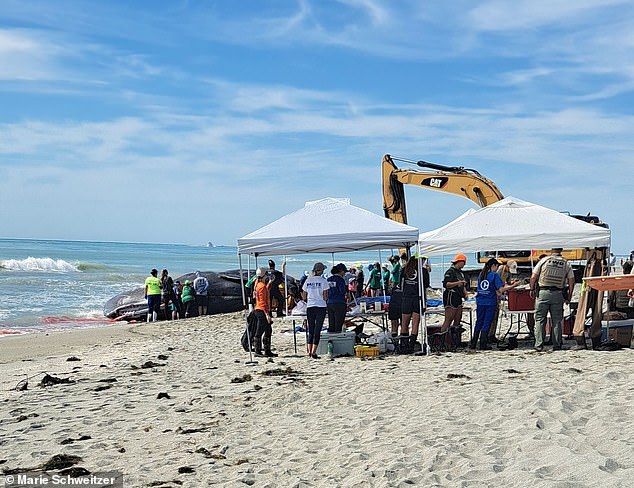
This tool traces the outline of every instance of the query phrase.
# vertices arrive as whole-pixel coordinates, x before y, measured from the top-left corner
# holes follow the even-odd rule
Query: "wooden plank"
[[[583,278],[587,285],[596,290],[603,291],[607,291],[626,290],[634,288],[634,275],[631,274],[627,275],[615,275],[609,276],[587,277]]]

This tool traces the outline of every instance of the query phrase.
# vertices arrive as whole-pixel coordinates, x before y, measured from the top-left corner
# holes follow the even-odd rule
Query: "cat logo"
[[[444,187],[448,180],[447,178],[443,177],[429,177],[420,182],[422,186],[426,186],[431,188],[440,189]]]

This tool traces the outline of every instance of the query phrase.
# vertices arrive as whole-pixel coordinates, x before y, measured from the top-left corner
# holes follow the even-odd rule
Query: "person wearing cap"
[[[459,330],[462,316],[462,306],[463,300],[467,298],[466,278],[462,270],[466,264],[468,258],[463,254],[457,254],[453,260],[451,265],[444,274],[443,283],[444,290],[443,295],[443,304],[445,308],[445,316],[443,324],[441,327],[441,332],[447,332],[451,326]],[[458,346],[454,343],[454,347]]]
[[[144,286],[144,298],[147,299],[148,305],[147,322],[156,321],[157,319],[161,303],[161,283],[158,277],[158,269],[152,269],[149,277],[146,278]]]
[[[256,271],[256,279],[254,288],[255,310],[255,316],[257,321],[256,330],[254,338],[254,351],[256,356],[263,357],[275,357],[278,355],[271,351],[272,325],[270,291],[271,283],[264,269],[258,268]]]
[[[195,292],[192,284],[189,280],[185,280],[181,295],[181,300],[183,305],[184,315],[185,318],[193,317],[195,314]]]
[[[318,359],[317,350],[320,338],[321,331],[326,315],[329,284],[327,280],[322,276],[325,269],[325,264],[318,262],[313,265],[313,273],[305,282],[303,286],[302,297],[307,303],[307,321],[308,325],[307,352],[309,358]]]
[[[347,300],[346,296],[347,292],[344,276],[347,270],[345,264],[340,263],[331,269],[331,275],[327,280],[329,285],[327,299],[328,333],[341,333],[345,319],[347,304]]]
[[[209,283],[206,277],[202,275],[200,271],[196,271],[196,277],[194,280],[193,284],[196,295],[196,304],[199,316],[205,315],[207,314],[208,300],[208,291]]]
[[[390,280],[391,274],[388,265],[388,263],[383,263],[382,266],[381,270],[382,278],[382,287],[384,291],[384,292],[388,292],[390,288]]]
[[[284,297],[285,291],[285,281],[284,277],[285,271],[285,262],[282,263],[282,271],[276,270],[276,263],[272,260],[268,260],[269,269],[268,274],[270,286],[270,290],[271,310],[274,299],[276,303],[276,317],[284,317],[284,305],[285,301]]]
[[[570,264],[561,254],[564,248],[553,248],[551,255],[541,259],[535,267],[530,279],[530,295],[535,298],[535,350],[539,352],[543,351],[544,345],[545,328],[548,314],[550,313],[551,323],[551,338],[553,345],[553,351],[562,350],[563,341],[561,323],[563,319],[563,312],[564,302],[569,304],[569,298],[574,288],[574,273]],[[568,285],[568,295],[564,297],[566,285]],[[593,344],[598,339],[593,338]]]
[[[476,300],[477,309],[476,312],[476,322],[472,338],[470,344],[470,349],[475,349],[480,338],[480,350],[490,350],[489,339],[489,329],[494,319],[498,303],[498,298],[503,292],[518,286],[520,282],[516,280],[506,287],[498,272],[500,264],[494,257],[487,261],[478,277],[478,282]]]

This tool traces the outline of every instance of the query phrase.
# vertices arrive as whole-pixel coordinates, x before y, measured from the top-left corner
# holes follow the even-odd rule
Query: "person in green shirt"
[[[189,280],[185,280],[184,285],[182,290],[181,301],[183,305],[184,313],[185,318],[193,317],[195,314],[195,292],[192,284]]]
[[[147,322],[157,321],[158,313],[160,309],[161,301],[161,283],[158,277],[158,269],[152,269],[151,274],[145,281],[144,294],[144,298],[146,298],[148,303],[148,307]]]
[[[378,292],[381,287],[381,268],[380,263],[376,262],[372,267],[369,276],[367,287],[369,290],[369,296],[374,297],[378,296]]]

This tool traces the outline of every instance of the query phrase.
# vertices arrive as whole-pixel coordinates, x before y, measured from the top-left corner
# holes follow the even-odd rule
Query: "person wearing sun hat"
[[[320,338],[321,330],[326,316],[327,308],[327,302],[329,286],[329,282],[323,277],[323,272],[326,268],[322,262],[316,262],[313,267],[313,273],[305,282],[302,288],[302,297],[307,303],[307,321],[308,325],[307,352],[309,358],[318,359],[317,350]]]
[[[446,332],[451,325],[459,330],[463,307],[462,306],[463,300],[467,298],[466,278],[462,270],[467,261],[467,257],[460,253],[455,256],[451,265],[444,274],[443,283],[444,290],[443,295],[443,304],[445,308],[445,317],[444,322],[441,328],[441,332]]]

